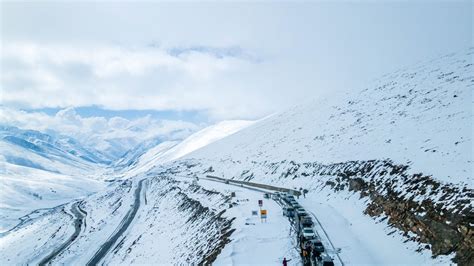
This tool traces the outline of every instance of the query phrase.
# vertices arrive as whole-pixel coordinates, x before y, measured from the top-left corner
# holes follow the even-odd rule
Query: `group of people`
[[[316,261],[321,259],[321,254],[318,250],[314,248],[313,244],[310,240],[306,240],[302,237],[300,237],[300,242],[299,240],[300,246],[300,254],[303,259],[303,264],[306,265],[311,265],[311,260]]]
[[[311,265],[311,261],[315,262],[321,260],[321,254],[318,250],[313,247],[312,242],[308,240],[304,242],[304,239],[300,239],[300,254],[303,260],[303,265]],[[283,266],[287,266],[288,262],[292,261],[285,258],[283,260]]]

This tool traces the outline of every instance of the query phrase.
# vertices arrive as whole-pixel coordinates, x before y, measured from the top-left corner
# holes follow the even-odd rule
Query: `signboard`
[[[263,200],[258,200],[258,204],[260,208],[261,207],[263,206]]]
[[[262,218],[266,218],[267,214],[267,210],[260,210],[261,219]]]

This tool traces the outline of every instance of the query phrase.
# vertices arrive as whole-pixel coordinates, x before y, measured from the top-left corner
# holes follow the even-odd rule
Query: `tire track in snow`
[[[71,207],[71,211],[75,217],[74,222],[75,231],[74,232],[68,239],[67,241],[62,244],[62,245],[55,249],[46,257],[41,260],[38,264],[39,265],[46,265],[51,263],[54,258],[62,252],[68,247],[76,240],[80,233],[84,224],[85,227],[85,218],[87,214],[86,212],[81,209],[79,205],[82,202],[75,202]]]
[[[115,231],[104,244],[101,245],[99,249],[89,261],[86,265],[97,265],[108,253],[125,231],[126,231],[133,220],[140,206],[141,194],[143,183],[145,179],[140,180],[136,189],[134,192],[134,200],[133,204],[130,209],[122,220],[120,224]]]

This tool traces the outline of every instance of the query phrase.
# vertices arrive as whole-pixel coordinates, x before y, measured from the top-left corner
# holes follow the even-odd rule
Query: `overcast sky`
[[[376,3],[370,2],[359,2],[231,3],[185,3],[77,2],[61,3],[56,1],[35,3],[1,3],[1,105],[10,110],[42,111],[52,116],[60,109],[74,107],[79,115],[112,117],[117,115],[130,119],[150,114],[157,119],[184,120],[196,123],[210,123],[225,119],[257,119],[307,100],[338,93],[361,89],[367,82],[384,74],[415,63],[472,46],[472,1],[454,2],[412,1]]]

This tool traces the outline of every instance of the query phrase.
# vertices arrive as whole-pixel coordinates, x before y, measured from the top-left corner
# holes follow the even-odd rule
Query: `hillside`
[[[110,162],[106,156],[97,151],[86,148],[74,139],[63,136],[57,137],[31,130],[24,130],[13,127],[1,126],[0,131],[0,148],[3,152],[0,156],[0,203],[1,217],[0,231],[3,231],[16,223],[17,219],[35,210],[55,206],[89,194],[98,190],[103,187],[102,183],[96,180],[99,176],[106,164]]]
[[[295,221],[282,215],[283,202],[264,198],[263,194],[276,191],[235,181],[248,181],[280,187],[285,190],[307,191],[297,202],[318,224],[313,226],[318,238],[324,243],[325,253],[334,259],[335,265],[446,265],[453,261],[460,265],[473,265],[473,247],[472,127],[472,91],[474,87],[473,49],[446,56],[386,75],[362,90],[355,90],[341,98],[322,99],[300,105],[257,122],[225,122],[199,131],[182,142],[151,140],[132,150],[102,176],[107,180],[107,187],[93,194],[22,218],[17,226],[0,236],[0,264],[33,264],[140,264],[147,263],[170,264],[249,264],[274,265],[286,258],[291,258],[290,265],[302,265],[298,249]],[[259,210],[258,199],[269,212],[265,221],[255,214]],[[215,177],[229,178],[220,183]]]
[[[472,112],[474,80],[472,59],[474,48],[461,53],[449,55],[386,75],[361,91],[355,91],[340,99],[323,99],[277,114],[222,140],[211,144],[185,157],[201,167],[203,172],[222,177],[309,189],[313,204],[322,204],[329,212],[324,215],[333,216],[335,207],[346,221],[365,219],[358,214],[364,214],[377,218],[372,222],[386,224],[385,235],[397,233],[404,236],[399,241],[413,241],[420,244],[417,250],[430,252],[433,256],[451,255],[461,264],[468,265],[473,263],[472,206],[473,193],[472,128],[473,116]],[[375,234],[372,227],[363,224],[350,230],[367,245],[376,248],[381,239],[363,237],[367,234]],[[358,213],[349,210],[344,207],[353,204]],[[335,221],[327,220],[328,226]]]
[[[438,180],[456,183],[472,184],[472,126],[473,118],[472,114],[473,68],[471,60],[474,49],[463,53],[450,55],[384,76],[361,91],[355,91],[344,98],[330,98],[318,100],[275,115],[236,134],[194,153],[187,157],[213,159],[230,159],[247,163],[253,160],[272,162],[286,161],[334,163],[356,160],[389,159],[398,164],[408,165],[412,173],[419,172],[430,175]]]
[[[123,173],[128,177],[145,172],[157,165],[163,164],[181,158],[187,154],[218,140],[230,135],[254,123],[253,121],[235,120],[230,121],[225,121],[212,125],[192,134],[183,140],[165,140],[167,141],[151,140],[147,141],[138,146],[125,155],[115,166],[115,170],[119,169]]]
[[[4,149],[2,156],[5,161],[12,164],[35,168],[58,173],[69,174],[72,167],[75,172],[77,168],[87,171],[93,168],[97,164],[105,165],[110,163],[110,158],[98,151],[91,148],[84,147],[81,143],[74,139],[66,136],[55,136],[32,130],[25,130],[14,127],[4,126],[0,126],[0,143]]]
[[[171,140],[151,139],[144,142],[128,152],[118,161],[106,168],[106,156],[98,151],[85,148],[77,141],[71,138],[63,136],[57,137],[31,130],[24,130],[13,127],[3,127],[1,133],[0,147],[5,151],[0,158],[2,165],[0,176],[0,183],[3,193],[0,193],[1,225],[1,231],[9,229],[26,215],[38,209],[47,209],[101,190],[106,186],[104,179],[110,180],[117,179],[118,175],[129,177],[145,173],[157,165],[174,160],[192,151],[235,132],[253,122],[246,121],[225,121],[200,130],[183,140]]]

